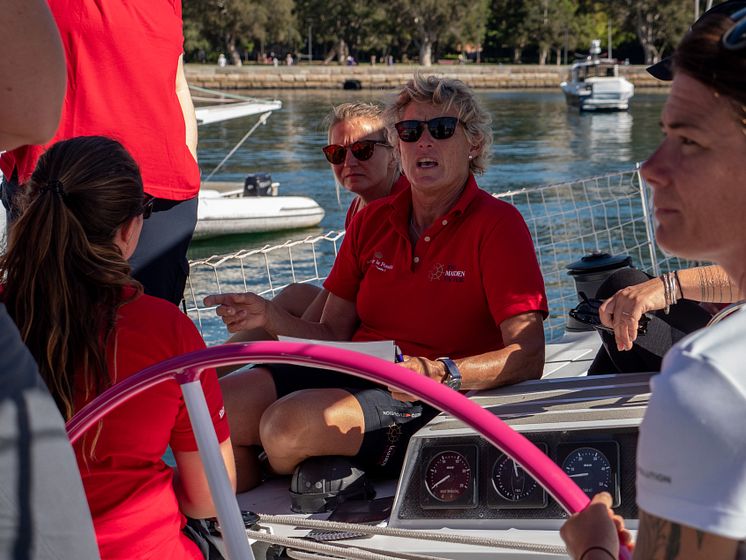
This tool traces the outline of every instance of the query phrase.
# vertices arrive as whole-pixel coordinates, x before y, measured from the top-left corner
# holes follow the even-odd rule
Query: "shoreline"
[[[187,79],[190,84],[202,87],[221,90],[312,89],[352,89],[383,90],[400,88],[415,72],[430,73],[460,79],[473,89],[529,89],[557,88],[567,75],[570,66],[545,65],[437,64],[430,67],[400,64],[389,66],[381,64],[352,66],[303,64],[290,66],[248,65],[240,67],[191,63],[185,65]],[[669,85],[650,76],[642,65],[620,65],[620,73],[638,88],[665,88]],[[352,84],[360,87],[345,88],[345,83]]]

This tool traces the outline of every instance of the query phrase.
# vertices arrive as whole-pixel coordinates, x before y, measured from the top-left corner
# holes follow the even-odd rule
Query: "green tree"
[[[485,28],[479,23],[487,18],[487,2],[482,0],[475,2],[467,2],[463,0],[455,0],[451,2],[444,2],[440,0],[393,0],[389,5],[389,10],[393,10],[402,15],[401,20],[403,25],[412,29],[411,36],[419,51],[419,63],[429,67],[432,63],[434,46],[438,41],[461,40],[468,38],[478,44],[483,41]]]
[[[208,41],[215,47],[227,52],[233,64],[241,65],[241,58],[238,46],[248,44],[255,41],[260,44],[260,51],[264,52],[264,46],[269,42],[294,43],[299,37],[294,12],[294,0],[187,0],[184,4],[184,12],[185,30],[189,29],[191,37],[188,46],[197,44],[194,31],[198,31],[198,36]]]
[[[383,15],[383,8],[381,3],[371,2],[349,2],[345,0],[297,0],[296,5],[297,20],[303,25],[311,25],[314,37],[318,43],[324,44],[325,52],[325,61],[331,61],[335,56],[342,65],[350,51],[371,44],[377,25]]]
[[[512,61],[515,65],[521,62],[523,51],[529,44],[531,37],[531,30],[528,7],[523,0],[492,0],[489,9],[490,13],[487,30],[487,38],[494,46],[509,48],[512,52]]]
[[[692,19],[692,12],[690,3],[679,0],[624,0],[620,1],[608,0],[612,3],[617,4],[617,9],[624,9],[628,25],[635,33],[644,51],[645,64],[652,64],[660,60],[664,52],[672,48],[683,35],[690,24]]]

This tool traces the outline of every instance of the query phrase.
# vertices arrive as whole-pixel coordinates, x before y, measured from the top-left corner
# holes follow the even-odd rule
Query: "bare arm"
[[[603,324],[614,329],[618,350],[630,350],[637,337],[637,329],[640,318],[644,313],[665,309],[664,283],[660,278],[654,278],[648,281],[624,288],[605,301],[599,309],[599,315]],[[680,270],[676,272],[681,286],[677,286],[677,299],[687,299],[695,301],[714,303],[731,303],[737,301],[743,297],[736,283],[732,281],[720,266],[714,265]]]
[[[528,312],[506,319],[500,325],[504,348],[494,351],[457,360],[455,362],[462,375],[462,390],[479,390],[517,383],[532,379],[540,379],[543,369],[545,347],[541,313],[537,312]],[[410,357],[400,364],[438,381],[442,380],[447,372],[442,362],[421,357]],[[414,397],[393,391],[394,396],[402,400],[412,400]]]
[[[66,69],[63,48],[55,22],[44,0],[2,0],[3,15],[0,19],[0,79],[0,150],[6,150],[27,144],[42,144],[49,140],[57,130],[66,86]]]
[[[196,162],[197,154],[198,137],[196,116],[184,69],[183,53],[179,58],[175,84],[176,92],[182,111],[184,119],[186,131],[185,142]]]
[[[701,531],[660,518],[640,510],[638,540],[634,547],[634,560],[706,560],[710,559],[727,560],[735,559],[738,546],[737,541]],[[624,529],[623,520],[610,509],[611,496],[605,492],[596,496],[587,508],[571,517],[561,528],[560,533],[572,558],[582,558],[586,560],[609,560],[609,554],[605,550],[612,552],[615,559],[619,546],[619,535],[623,537],[623,542],[630,543],[630,534]]]
[[[657,517],[640,510],[640,523],[637,542],[634,555],[634,560],[672,560],[676,559],[699,560],[717,559],[722,560],[735,559],[738,545],[737,541],[701,531]]]
[[[307,321],[297,317],[268,300],[251,293],[221,294],[209,296],[204,301],[205,306],[217,306],[216,312],[222,319],[230,333],[234,333],[249,329],[262,328],[272,336],[283,335],[322,340],[350,340],[358,323],[358,319],[354,303],[329,293],[320,322]]]
[[[206,475],[198,451],[191,452],[174,452],[177,467],[174,479],[174,487],[180,509],[185,515],[197,519],[207,518],[217,515],[210,493]],[[235,463],[230,439],[227,439],[220,444],[220,449],[234,493],[236,489],[236,476]]]

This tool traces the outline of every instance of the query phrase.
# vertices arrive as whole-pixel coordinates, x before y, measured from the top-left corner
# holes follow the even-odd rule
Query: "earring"
[[[470,154],[468,157],[469,160],[472,160],[473,158],[472,154],[471,156]]]

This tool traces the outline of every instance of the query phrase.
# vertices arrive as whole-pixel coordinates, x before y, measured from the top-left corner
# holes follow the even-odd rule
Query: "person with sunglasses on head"
[[[142,286],[131,277],[127,259],[135,249],[144,220],[151,211],[152,198],[145,195],[138,166],[120,143],[104,137],[80,137],[55,143],[41,157],[19,202],[20,215],[10,228],[7,252],[0,259],[0,273],[3,279],[0,295],[66,421],[106,388],[162,360],[205,347],[196,327],[174,304],[142,293]],[[202,557],[197,545],[182,532],[186,515],[197,518],[214,516],[215,512],[179,385],[172,381],[150,388],[108,414],[74,446],[102,558],[136,558],[193,559]],[[201,381],[228,472],[233,476],[233,461],[221,393],[214,370],[206,372]],[[170,445],[177,468],[168,467],[162,458]]]
[[[746,310],[741,309],[722,322],[685,337],[665,357],[661,373],[651,379],[651,398],[639,431],[636,486],[640,516],[634,559],[681,558],[723,559],[746,558],[746,438],[743,427],[746,422],[746,345]],[[746,128],[746,0],[729,0],[710,9],[693,25],[668,59],[648,69],[657,78],[674,81],[660,120],[665,139],[640,170],[652,189],[657,241],[665,251],[688,259],[718,263],[743,293],[746,288]],[[610,511],[611,497],[602,493],[582,512],[573,516],[560,531],[572,557],[585,560],[616,559],[622,522]],[[627,543],[630,534],[622,530],[622,540]]]
[[[406,179],[401,175],[390,144],[387,140],[382,116],[383,108],[373,103],[355,102],[334,106],[324,121],[328,134],[328,145],[321,149],[333,172],[336,183],[355,195],[347,211],[344,227],[348,229],[353,218],[370,202],[396,193],[408,187]],[[304,283],[294,283],[287,286],[273,298],[273,304],[298,317],[311,321],[319,321],[328,295],[327,291],[312,284]],[[242,331],[233,335],[228,341],[235,342],[275,338],[262,328]],[[219,375],[225,375],[236,367],[218,368]]]
[[[403,351],[401,366],[460,390],[486,389],[542,376],[544,344],[542,321],[548,310],[543,282],[528,229],[517,209],[479,189],[473,175],[484,170],[492,139],[489,116],[465,84],[455,79],[417,76],[407,83],[386,112],[389,140],[411,187],[397,194],[368,204],[351,224],[331,272],[323,286],[330,292],[319,323],[300,320],[255,294],[225,294],[206,297],[205,305],[215,305],[230,332],[258,326],[272,333],[326,340],[394,340]],[[357,378],[326,371],[293,367],[294,375],[286,374],[289,367],[270,365],[235,373],[220,380],[233,431],[240,489],[245,490],[259,481],[253,446],[263,446],[273,470],[288,474],[307,458],[326,455],[352,456],[367,469],[398,476],[409,437],[437,413],[413,398]]]

